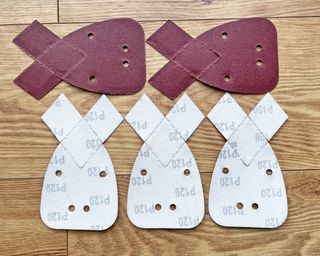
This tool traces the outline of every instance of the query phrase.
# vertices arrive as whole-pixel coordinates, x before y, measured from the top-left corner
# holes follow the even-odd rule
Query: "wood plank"
[[[319,0],[285,0],[281,1],[275,0],[264,1],[252,0],[235,0],[231,1],[219,0],[198,0],[192,1],[168,0],[164,1],[158,0],[141,0],[133,1],[127,0],[123,1],[111,0],[97,0],[93,1],[79,0],[60,0],[60,20],[63,22],[77,22],[98,21],[106,19],[121,17],[129,17],[134,18],[140,21],[151,20],[163,20],[172,19],[177,20],[198,19],[196,20],[205,19],[238,18],[263,16],[272,17],[303,16],[313,16],[320,15]]]
[[[52,23],[58,21],[57,1],[49,0],[31,0],[27,1],[21,0],[9,0],[11,1],[4,0],[0,0],[0,24],[23,24],[30,23],[36,19],[42,22]]]
[[[0,255],[67,255],[67,237],[65,231],[56,231],[48,228],[41,222],[39,208],[42,183],[42,179],[19,179],[13,180],[0,179],[0,224],[1,228],[0,243]]]
[[[126,213],[127,188],[129,180],[129,176],[118,176],[120,199],[119,217],[114,225],[105,232],[82,232],[70,231],[68,236],[69,250],[69,255],[150,255],[273,255],[277,256],[296,255],[318,255],[320,248],[320,207],[319,203],[320,187],[320,170],[316,171],[286,172],[284,176],[289,200],[289,217],[283,226],[274,230],[258,229],[224,228],[215,224],[207,213],[202,224],[192,230],[145,230],[134,227],[128,220]],[[204,186],[207,210],[207,198],[211,176],[210,174],[202,174],[202,181]]]
[[[279,32],[280,82],[272,94],[289,115],[289,120],[271,142],[283,170],[317,169],[320,164],[320,159],[317,157],[320,145],[320,130],[318,129],[320,113],[320,88],[318,82],[320,78],[320,63],[317,56],[320,51],[320,45],[313,42],[320,41],[320,18],[272,19]],[[62,92],[66,94],[79,110],[84,115],[101,95],[81,90],[63,83],[53,90],[42,101],[37,101],[13,84],[13,79],[33,61],[10,42],[25,26],[19,25],[16,26],[0,26],[0,34],[3,35],[0,44],[0,112],[0,166],[1,170],[0,177],[4,178],[23,177],[43,177],[49,160],[57,144],[56,140],[40,118],[56,97]],[[125,121],[105,144],[113,160],[117,173],[130,173],[134,160],[142,142]],[[188,143],[192,150],[202,172],[211,172],[217,156],[223,144],[224,140],[213,126],[205,119]],[[162,95],[150,85],[146,85],[143,91],[133,96],[110,96],[111,100],[123,115],[127,114],[130,109],[142,93],[147,93],[165,114],[175,103]],[[192,98],[205,115],[224,93],[196,82],[187,91],[188,95]],[[225,21],[208,20],[204,21],[179,21],[179,25],[191,34],[195,36]],[[147,79],[166,62],[163,56],[147,45]],[[233,94],[241,106],[248,112],[252,109],[262,96],[258,95],[245,95]],[[83,24],[48,25],[53,31],[62,36],[82,26]],[[163,22],[144,22],[143,26],[147,37],[160,26]]]

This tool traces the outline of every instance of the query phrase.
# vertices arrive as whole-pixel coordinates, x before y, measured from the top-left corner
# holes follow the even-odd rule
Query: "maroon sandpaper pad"
[[[277,33],[275,27],[272,22],[267,19],[261,18],[249,18],[227,23],[207,31],[194,39],[174,23],[169,20],[148,39],[146,42],[170,60],[167,64],[151,77],[148,82],[168,97],[173,99],[180,95],[194,80],[198,80],[210,86],[222,89],[229,92],[248,93],[265,93],[270,91],[278,84],[278,64]]]
[[[131,19],[124,18],[110,20],[97,23],[87,26],[73,32],[61,39],[37,21],[35,21],[17,36],[13,41],[17,45],[21,48],[28,54],[36,60],[14,80],[15,83],[37,99],[41,99],[45,95],[62,80],[80,88],[91,91],[109,94],[133,94],[141,90],[145,83],[146,72],[145,67],[145,50],[144,33],[142,28],[139,23]]]

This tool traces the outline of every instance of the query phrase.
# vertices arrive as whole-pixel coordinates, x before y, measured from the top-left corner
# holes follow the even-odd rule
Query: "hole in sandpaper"
[[[125,52],[125,53],[129,51],[127,50],[129,50],[127,45],[124,45],[122,48],[123,52]]]
[[[223,40],[227,39],[228,35],[228,33],[227,32],[223,32],[221,35],[221,37]]]
[[[224,77],[224,79],[227,83],[228,82],[230,81],[230,77],[227,73]]]
[[[271,169],[267,169],[266,172],[266,174],[270,176],[271,174],[272,176],[273,172]]]
[[[58,177],[62,176],[62,171],[61,170],[57,170],[55,173],[56,176]]]
[[[69,211],[72,212],[75,210],[75,206],[74,205],[70,205],[68,208]]]
[[[141,171],[141,175],[143,176],[147,175],[147,171],[144,169],[142,170]]]
[[[94,83],[95,81],[96,83],[96,76],[93,75],[89,77],[90,82]]]
[[[89,212],[90,211],[90,207],[87,205],[86,206],[85,205],[83,209],[85,212]]]
[[[263,66],[263,63],[261,59],[260,59],[256,61],[256,65],[260,67]]]
[[[124,61],[123,62],[123,67],[127,68],[129,66],[129,62],[126,60]]]
[[[105,171],[101,171],[99,174],[100,177],[106,177],[106,172]]]
[[[189,169],[185,169],[184,171],[184,175],[187,176],[189,176],[191,172],[190,171]]]
[[[256,210],[257,210],[259,206],[258,205],[257,203],[253,203],[252,206],[253,209]]]
[[[239,203],[236,204],[238,205],[236,205],[238,209],[243,209],[243,205],[240,201]]]
[[[227,168],[223,168],[222,172],[224,173],[222,174],[228,174],[229,173],[229,169]]]
[[[262,50],[262,46],[258,44],[257,46],[256,44],[256,50],[257,52],[261,52]]]
[[[156,210],[161,210],[161,205],[160,204],[156,204],[155,207]]]
[[[176,210],[176,205],[174,204],[172,204],[171,203],[170,208],[172,211]]]
[[[89,34],[88,32],[88,37],[91,41],[94,37],[94,34],[91,32]]]

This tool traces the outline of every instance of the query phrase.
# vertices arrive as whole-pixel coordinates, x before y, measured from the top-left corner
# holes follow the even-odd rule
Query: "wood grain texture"
[[[320,248],[320,220],[319,216],[320,208],[319,202],[320,192],[320,171],[300,171],[298,172],[286,172],[284,176],[289,200],[289,217],[282,227],[273,230],[261,229],[249,229],[223,228],[214,223],[208,214],[199,226],[191,230],[145,230],[134,227],[127,218],[126,211],[127,190],[129,180],[129,176],[118,176],[118,182],[120,194],[120,206],[118,220],[107,232],[80,232],[70,231],[68,236],[69,250],[69,255],[135,255],[139,256],[148,255],[277,255],[281,256],[304,255],[318,255]],[[206,207],[207,213],[207,198],[211,178],[211,174],[201,174],[204,186]]]
[[[175,19],[173,20],[206,19],[239,18],[257,16],[277,17],[298,16],[315,16],[320,14],[319,0],[282,0],[284,1],[273,0],[264,1],[254,0],[168,0],[164,1],[160,0],[134,0],[136,1],[126,0],[122,1],[114,0],[107,1],[101,0],[88,1],[84,0],[60,0],[60,20],[63,22],[76,22],[97,21],[111,18],[122,17],[129,17],[134,18],[140,21],[151,20],[160,20]]]
[[[41,22],[45,22],[50,23],[57,22],[58,18],[57,13],[57,0],[27,0],[29,1],[21,0],[0,0],[0,24],[21,24],[30,23],[36,19]]]
[[[268,0],[264,1],[250,0],[165,0],[122,0],[32,0],[28,1],[18,0],[0,1],[0,168],[0,255],[203,255],[319,255],[320,247],[320,160],[318,156],[320,151],[320,62],[318,57],[320,50],[320,0]],[[204,120],[188,142],[202,174],[206,206],[206,216],[200,226],[192,230],[144,230],[136,228],[129,222],[126,212],[127,189],[132,166],[142,142],[126,122],[122,123],[105,145],[111,156],[117,175],[120,199],[119,217],[112,228],[104,232],[57,231],[48,229],[42,222],[39,215],[39,209],[42,180],[49,160],[57,145],[57,141],[40,118],[60,93],[65,93],[81,113],[85,114],[101,95],[81,90],[62,82],[41,101],[37,101],[13,84],[13,79],[33,61],[11,42],[14,37],[35,19],[47,23],[60,22],[64,24],[49,24],[49,28],[61,37],[93,21],[122,17],[130,17],[141,21],[147,38],[162,25],[164,20],[171,18],[191,35],[196,36],[209,29],[235,18],[262,16],[272,17],[278,31],[280,70],[280,82],[272,94],[289,116],[289,120],[271,141],[284,175],[289,201],[289,217],[283,226],[275,230],[223,228],[215,224],[208,215],[207,200],[212,170],[219,152],[225,141],[208,120]],[[147,93],[164,114],[175,104],[148,84],[140,93],[130,96],[110,96],[111,100],[122,115],[126,115],[142,93]],[[186,92],[206,115],[224,92],[196,82]],[[166,58],[147,45],[147,79],[166,63]],[[233,95],[248,114],[263,95]]]
[[[0,228],[1,232],[0,237],[0,255],[67,255],[67,238],[66,231],[58,231],[52,230],[44,226],[40,218],[40,213],[39,209],[40,203],[40,198],[42,183],[42,179],[0,179]]]
[[[318,129],[320,113],[320,63],[317,56],[320,51],[320,45],[315,43],[320,41],[320,18],[293,18],[289,19],[272,19],[278,29],[279,39],[280,73],[280,82],[272,94],[289,116],[289,121],[285,124],[271,141],[272,146],[283,170],[317,169],[320,165],[320,160],[317,156],[320,148],[320,130]],[[60,93],[65,93],[81,113],[85,114],[101,95],[84,91],[63,83],[59,85],[44,98],[40,101],[35,100],[12,82],[15,77],[33,61],[10,41],[26,26],[18,25],[16,26],[0,26],[0,34],[4,35],[0,43],[0,102],[0,169],[0,177],[4,178],[25,177],[43,177],[49,160],[57,145],[57,141],[40,118]],[[125,121],[106,142],[106,146],[112,158],[117,174],[129,174],[138,151],[142,144],[141,140]],[[218,154],[225,141],[209,121],[205,119],[188,142],[202,172],[211,172]],[[110,96],[111,100],[124,117],[137,100],[143,93],[147,93],[161,110],[166,114],[175,103],[162,95],[147,83],[144,90],[133,96]],[[206,115],[223,94],[223,92],[196,82],[187,89],[188,94]],[[195,36],[225,21],[219,21],[181,21],[176,23],[189,33]],[[147,45],[147,79],[167,61],[157,52]],[[234,96],[248,114],[263,96],[261,95],[244,95],[234,94]],[[82,26],[83,24],[47,25],[53,31],[62,36]],[[144,22],[143,26],[147,37],[160,26],[163,22]]]

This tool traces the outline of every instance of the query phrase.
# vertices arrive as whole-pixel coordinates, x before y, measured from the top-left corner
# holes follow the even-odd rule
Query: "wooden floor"
[[[0,0],[0,183],[0,255],[282,255],[319,255],[320,251],[320,64],[320,0],[180,0],[111,0],[107,1],[99,0],[90,1],[84,0]],[[42,222],[39,215],[39,203],[43,177],[49,160],[57,145],[57,141],[39,117],[60,93],[64,92],[84,115],[98,98],[98,94],[86,92],[62,82],[42,100],[38,102],[12,83],[13,79],[33,61],[11,42],[13,38],[35,19],[45,24],[61,37],[91,22],[118,17],[132,17],[141,22],[147,37],[167,19],[172,19],[190,34],[196,36],[210,28],[233,19],[254,16],[269,17],[277,27],[278,35],[280,66],[280,82],[272,94],[288,114],[289,120],[271,141],[283,172],[288,194],[289,216],[284,225],[276,230],[223,228],[216,225],[207,213],[201,225],[192,230],[144,230],[136,228],[129,222],[126,213],[126,195],[131,168],[142,142],[125,121],[105,144],[111,156],[117,174],[120,198],[119,216],[113,227],[104,232],[57,231],[48,229]],[[213,166],[224,140],[215,128],[205,119],[188,143],[196,158],[205,190],[206,203]],[[109,97],[122,114],[126,115],[131,107],[145,91],[165,114],[175,104],[146,83],[144,90],[133,96],[115,96]],[[224,93],[196,82],[186,92],[206,115]],[[164,57],[147,45],[147,79],[166,62]],[[248,113],[263,95],[233,95]]]

